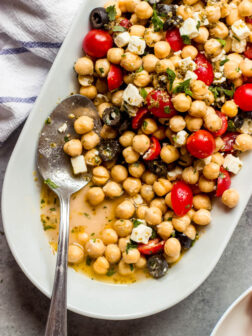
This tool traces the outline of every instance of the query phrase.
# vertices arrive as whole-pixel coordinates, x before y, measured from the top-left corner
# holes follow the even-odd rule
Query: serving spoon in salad
[[[101,128],[101,122],[96,108],[90,99],[84,96],[76,94],[64,99],[53,111],[46,121],[40,135],[37,152],[37,167],[45,183],[58,195],[60,203],[60,222],[58,244],[55,275],[49,313],[46,327],[45,336],[67,336],[67,277],[68,255],[69,227],[69,218],[70,196],[85,186],[90,180],[91,174],[87,172],[83,174],[73,175],[72,169],[69,157],[63,151],[63,144],[72,137],[76,139],[76,135],[73,125],[76,118],[84,115],[93,118],[94,122],[94,129],[99,135]]]

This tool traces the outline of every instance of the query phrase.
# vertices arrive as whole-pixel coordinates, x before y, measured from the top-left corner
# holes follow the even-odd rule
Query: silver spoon
[[[91,175],[88,173],[77,175],[73,175],[69,157],[63,151],[63,146],[66,140],[67,135],[73,138],[77,138],[73,126],[74,120],[80,116],[86,115],[94,119],[94,129],[99,135],[101,128],[101,123],[96,109],[91,100],[86,97],[79,95],[73,95],[62,101],[53,111],[43,128],[39,139],[37,157],[37,167],[42,177],[53,191],[58,195],[60,203],[60,223],[56,267],[51,302],[46,328],[45,336],[67,336],[67,277],[68,255],[69,227],[69,210],[70,196],[85,186],[90,180]],[[67,125],[67,130],[61,134],[58,130],[65,122]]]

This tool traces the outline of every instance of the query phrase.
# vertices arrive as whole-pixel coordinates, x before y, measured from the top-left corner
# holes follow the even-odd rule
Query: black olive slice
[[[120,123],[122,118],[120,110],[116,107],[109,107],[104,110],[102,117],[103,122],[108,126],[113,126],[111,127],[119,126]]]
[[[114,159],[120,152],[121,151],[121,147],[118,141],[113,139],[109,139],[107,140],[103,140],[98,147],[99,155],[103,161],[110,161]]]
[[[181,246],[185,249],[189,249],[192,245],[193,240],[191,239],[183,233],[179,232],[176,232],[176,237],[180,242]]]
[[[147,267],[150,274],[155,278],[160,278],[164,276],[167,272],[169,267],[167,262],[165,258],[161,255],[154,255],[150,257],[147,262]]]
[[[109,18],[105,8],[101,7],[96,7],[98,8],[93,9],[91,13],[90,14],[90,23],[92,27],[92,28],[97,29],[104,27],[105,25],[109,23]]]

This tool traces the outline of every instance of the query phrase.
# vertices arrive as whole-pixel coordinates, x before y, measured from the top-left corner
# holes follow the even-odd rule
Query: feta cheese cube
[[[124,91],[123,96],[123,100],[130,105],[135,106],[139,106],[141,105],[143,101],[143,97],[141,96],[137,87],[130,83]]]
[[[250,35],[250,31],[248,27],[245,22],[241,19],[239,20],[234,22],[234,23],[231,27],[232,32],[241,40],[245,39]]]
[[[227,169],[230,172],[236,174],[239,172],[243,165],[242,161],[238,158],[232,155],[233,154],[228,154],[224,159],[223,167]]]
[[[189,70],[188,70],[185,75],[184,80],[188,80],[189,79],[193,80],[197,80],[198,77],[197,74],[196,75],[193,71]]]
[[[87,172],[87,169],[84,157],[83,155],[79,155],[79,156],[71,158],[71,162],[73,169],[74,174],[78,174]]]
[[[176,146],[180,147],[186,144],[186,140],[189,134],[186,131],[182,130],[178,132],[173,138],[175,145]]]
[[[232,38],[232,41],[231,48],[233,52],[242,53],[245,51],[247,42],[245,39],[239,41],[234,38]]]
[[[152,234],[152,228],[149,227],[143,224],[139,224],[136,228],[133,228],[130,238],[132,240],[138,243],[140,243],[147,244]]]
[[[177,65],[180,71],[184,73],[186,73],[188,70],[193,71],[197,68],[196,64],[192,59],[191,57],[188,57],[180,60],[178,60]]]
[[[131,36],[129,41],[128,48],[129,51],[138,55],[143,55],[146,47],[146,43],[144,39],[138,36]]]
[[[194,38],[198,36],[199,34],[199,32],[197,28],[197,24],[198,22],[191,18],[189,18],[185,20],[179,30],[181,36],[188,36],[190,38]]]
[[[212,58],[212,62],[216,62],[222,60],[224,60],[226,56],[225,55],[226,53],[224,49],[222,49],[221,53],[214,58]]]
[[[244,119],[243,124],[241,128],[241,131],[244,133],[248,134],[252,134],[252,120],[250,119]]]
[[[125,32],[118,34],[114,39],[115,44],[119,47],[124,47],[129,43],[130,39],[130,34],[128,32]]]
[[[58,132],[60,133],[64,133],[67,129],[67,125],[68,124],[64,123],[58,128]]]

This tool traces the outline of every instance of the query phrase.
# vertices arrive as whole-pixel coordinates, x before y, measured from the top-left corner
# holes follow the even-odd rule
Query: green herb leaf
[[[170,112],[170,107],[169,106],[165,106],[164,108],[164,112],[167,114],[170,114],[171,110]]]
[[[70,140],[68,136],[65,136],[64,139],[65,142],[68,142]]]
[[[161,31],[163,28],[163,22],[158,15],[156,9],[153,9],[153,15],[151,19],[151,21],[154,27],[154,31],[157,32]]]
[[[45,122],[45,124],[51,124],[52,121],[50,117],[48,117]]]
[[[88,218],[90,218],[90,215],[89,214],[85,212],[86,213],[83,213],[84,216]]]
[[[173,236],[173,239],[176,235],[174,230],[171,235],[172,238]]]
[[[229,59],[225,59],[225,60],[220,61],[220,66],[223,66],[227,61],[228,63]]]
[[[129,250],[135,248],[137,248],[138,244],[132,241],[131,240],[128,244],[127,242],[126,249],[126,254],[128,254]]]
[[[41,204],[44,204],[45,202],[45,200],[43,199],[41,199]]]
[[[108,15],[110,21],[114,21],[116,17],[116,9],[115,5],[111,6],[110,6],[106,8],[106,11]]]
[[[236,130],[235,124],[234,124],[233,120],[228,120],[228,126],[227,131],[231,132],[235,132]]]
[[[222,47],[225,47],[226,43],[226,41],[222,39],[217,39],[219,38],[215,39],[220,43]]]
[[[226,176],[222,173],[220,173],[219,176],[219,178],[224,178]]]
[[[103,74],[104,72],[104,68],[100,67],[102,68],[99,68],[100,73]]]
[[[152,230],[152,233],[150,239],[154,239],[157,238],[157,233],[151,226]],[[149,227],[150,227],[150,226],[149,225]]]
[[[241,41],[237,36],[233,35],[232,37],[238,41],[240,42]]]
[[[44,181],[45,185],[46,184],[53,189],[57,189],[59,186],[54,183],[51,179],[47,179],[45,180]]]
[[[191,40],[187,35],[183,35],[180,37],[182,37],[184,44],[189,45],[191,44]]]
[[[134,219],[133,222],[133,226],[134,228],[140,225],[141,224],[143,223],[139,220],[138,219]]]
[[[118,25],[120,26],[114,26],[113,29],[114,32],[123,32],[127,30],[122,26]]]
[[[109,269],[106,274],[107,276],[111,276],[115,274],[115,270],[113,269]]]
[[[201,22],[199,21],[198,20],[196,27],[197,30],[199,30]]]
[[[43,227],[44,231],[56,229],[56,227],[52,225],[49,225],[43,224]]]
[[[230,89],[226,89],[222,87],[216,86],[209,86],[209,89],[214,95],[215,100],[217,98],[224,94],[225,95],[229,97],[230,98],[232,98],[234,94],[235,90],[234,85],[230,86],[232,88]]]
[[[168,221],[172,221],[172,217],[168,217],[167,221],[168,219]]]
[[[56,211],[56,208],[50,208],[50,211]]]
[[[192,205],[188,204],[184,207],[187,209],[189,209],[191,206]]]
[[[145,121],[143,123],[143,129],[145,130],[147,127],[148,123],[149,122]]]
[[[86,265],[90,266],[91,264],[92,260],[88,255],[86,258]]]
[[[168,75],[169,86],[169,90],[172,90],[172,86],[174,81],[176,77],[176,75],[174,71],[168,68],[167,69],[166,71]]]
[[[140,95],[145,99],[147,97],[148,93],[146,90],[147,89],[141,88],[140,91]]]
[[[173,93],[179,93],[183,92],[187,95],[193,96],[192,95],[192,93],[190,89],[190,83],[191,79],[187,79],[187,80],[183,82],[178,84],[179,85],[175,87],[173,91]]]
[[[134,269],[134,268],[133,264],[129,264],[131,271],[135,270]]]
[[[142,66],[134,72],[138,73],[141,72],[144,70]]]

